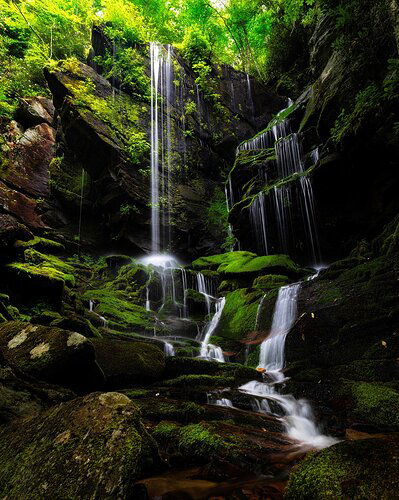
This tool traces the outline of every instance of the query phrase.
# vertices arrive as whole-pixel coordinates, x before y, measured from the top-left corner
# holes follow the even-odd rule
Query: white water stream
[[[262,343],[259,360],[259,368],[265,369],[265,374],[270,381],[266,382],[252,381],[240,387],[241,391],[256,397],[253,402],[253,409],[267,413],[275,413],[279,415],[285,427],[288,436],[314,447],[323,448],[334,444],[337,440],[331,437],[323,435],[318,428],[309,403],[303,399],[298,400],[291,395],[285,395],[278,392],[279,385],[284,382],[285,378],[283,371],[285,363],[284,349],[286,337],[295,321],[297,313],[297,301],[301,283],[296,283],[280,288],[276,302],[270,334]]]
[[[223,297],[216,301],[215,306],[215,313],[211,320],[205,328],[205,330],[203,334],[203,338],[201,343],[200,356],[202,358],[214,360],[221,362],[225,362],[225,361],[222,349],[209,343],[211,337],[217,328],[222,314],[226,299]]]

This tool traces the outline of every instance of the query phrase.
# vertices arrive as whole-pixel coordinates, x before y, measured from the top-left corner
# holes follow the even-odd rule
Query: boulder
[[[0,351],[8,365],[17,367],[24,373],[37,379],[71,388],[79,392],[83,392],[101,387],[104,381],[103,375],[96,362],[93,344],[81,334],[57,328],[31,324],[18,321],[11,321],[0,324]]]
[[[399,436],[389,435],[384,438],[342,442],[321,451],[310,453],[292,472],[288,484],[285,496],[286,500],[323,500],[327,498],[369,498],[390,499],[397,498],[397,479],[399,475]]]
[[[22,136],[13,139],[13,146],[6,162],[6,166],[2,172],[2,178],[17,189],[28,195],[44,197],[48,196],[50,192],[49,183],[49,166],[51,161],[54,157],[55,141],[55,131],[51,126],[46,123],[42,123],[33,127],[26,129]]]
[[[106,377],[107,386],[113,388],[130,387],[137,384],[145,382],[152,382],[161,379],[165,366],[165,357],[163,352],[157,345],[144,342],[128,341],[104,339],[93,339],[97,360]]]
[[[156,447],[140,421],[139,412],[135,405],[124,395],[112,392],[91,394],[56,406],[20,425],[3,428],[0,432],[1,453],[0,482],[0,496],[11,498],[132,498],[131,493],[134,482],[146,467],[153,466],[158,462]]]
[[[51,100],[45,97],[36,96],[34,97],[28,97],[21,99],[20,103],[15,116],[18,121],[19,122],[26,127],[30,127],[45,123],[49,125],[53,124],[55,109]]]
[[[21,221],[30,229],[40,229],[46,227],[40,215],[37,210],[37,202],[35,199],[24,194],[15,189],[10,188],[4,182],[0,181],[0,205],[5,211]]]
[[[11,250],[15,242],[19,240],[23,240],[24,241],[32,239],[32,233],[22,224],[13,216],[8,214],[0,214],[0,251]]]
[[[12,368],[5,366],[5,362],[0,354],[0,424],[8,423],[16,418],[37,415],[44,409],[59,403],[67,401],[77,396],[68,389],[54,386],[42,382],[36,381],[24,375],[16,368]]]

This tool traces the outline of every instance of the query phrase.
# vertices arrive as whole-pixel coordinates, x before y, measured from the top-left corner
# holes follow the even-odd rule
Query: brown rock
[[[46,197],[49,193],[49,165],[54,156],[55,134],[55,130],[46,123],[45,122],[28,129],[19,137],[14,137],[15,141],[11,148],[8,161],[5,170],[2,174],[3,179],[8,183],[27,194],[34,196],[39,196]]]
[[[29,127],[44,123],[52,125],[54,117],[55,108],[51,100],[45,97],[40,97],[31,97],[21,99],[20,105],[16,113],[16,119],[25,126]]]

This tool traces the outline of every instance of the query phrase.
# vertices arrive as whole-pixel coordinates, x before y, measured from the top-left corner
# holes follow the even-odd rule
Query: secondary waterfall
[[[292,132],[289,117],[276,123],[254,137],[241,143],[237,149],[237,154],[243,151],[250,151],[274,149],[274,159],[269,159],[267,165],[273,166],[275,173],[271,182],[268,178],[269,168],[259,168],[258,181],[264,185],[275,183],[274,187],[267,190],[262,189],[253,199],[249,209],[249,217],[257,242],[257,252],[264,254],[284,252],[290,254],[295,253],[295,248],[297,241],[296,235],[302,233],[307,247],[308,256],[312,263],[320,262],[320,252],[318,240],[316,214],[312,183],[310,177],[306,174],[300,134]],[[231,176],[229,176],[228,211],[232,208],[234,195]],[[310,157],[314,166],[318,161],[318,149],[311,152]],[[277,116],[277,121],[279,115],[288,108],[284,108]],[[288,101],[288,106],[292,106],[292,101]],[[297,182],[292,182],[295,175]]]
[[[296,283],[291,285],[280,288],[276,302],[270,334],[266,340],[261,345],[259,361],[259,367],[265,369],[268,375],[276,373],[279,377],[284,367],[284,350],[286,337],[296,318],[297,312],[297,299],[300,287],[300,283]]]
[[[200,357],[207,359],[212,359],[221,362],[225,361],[223,354],[222,349],[209,343],[211,337],[215,331],[219,323],[222,314],[226,299],[223,297],[216,301],[215,306],[215,313],[211,320],[205,328],[203,335],[203,339],[201,343]]]
[[[285,361],[284,350],[286,337],[295,321],[297,313],[297,301],[301,283],[294,283],[280,288],[275,306],[270,334],[262,343],[259,361],[259,367],[264,369],[269,382],[252,381],[240,387],[241,391],[256,397],[253,403],[254,410],[279,415],[289,436],[312,446],[319,448],[327,447],[336,442],[334,438],[321,434],[317,427],[310,405],[305,399],[298,400],[291,395],[280,394],[277,389],[278,385],[285,381],[283,370]]]
[[[172,180],[171,147],[171,111],[174,99],[172,49],[170,45],[165,47],[153,41],[150,45],[151,73],[151,203],[151,251],[155,254],[169,247],[171,238],[171,203],[172,199],[171,184]],[[161,232],[161,213],[162,217],[162,235]]]

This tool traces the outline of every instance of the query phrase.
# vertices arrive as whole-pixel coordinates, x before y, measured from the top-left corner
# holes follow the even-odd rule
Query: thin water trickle
[[[224,296],[215,302],[215,313],[210,322],[206,326],[203,334],[203,338],[201,343],[200,356],[202,358],[215,360],[221,362],[225,361],[223,354],[222,349],[209,343],[211,337],[217,329],[223,310],[226,300]]]

